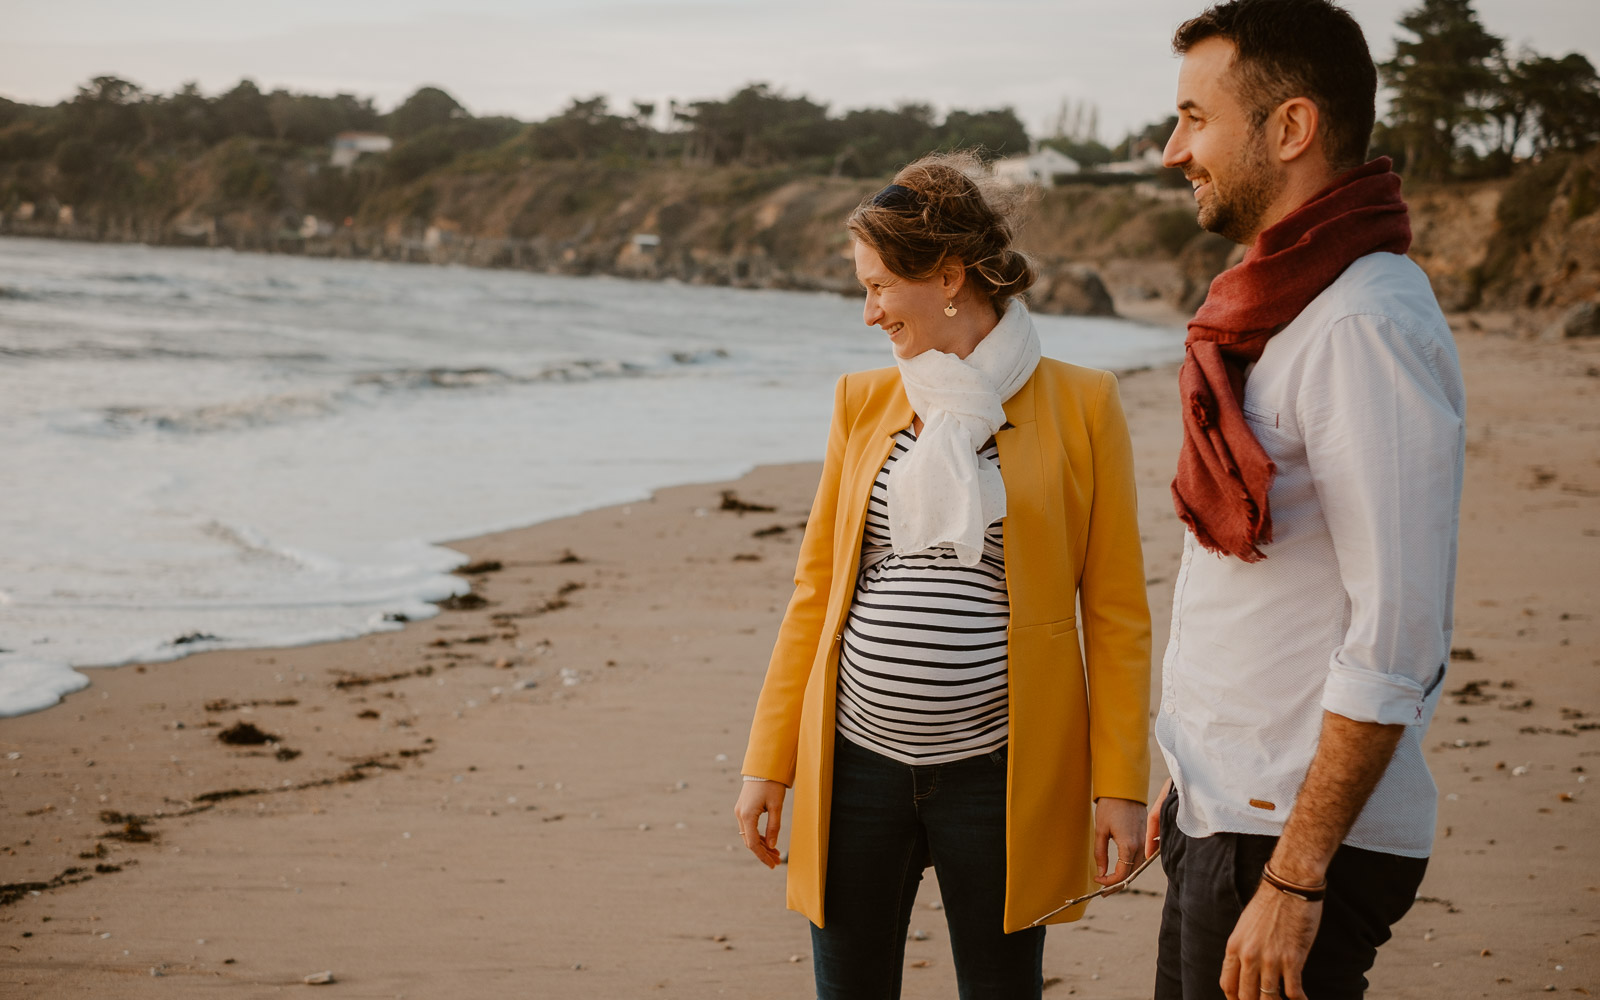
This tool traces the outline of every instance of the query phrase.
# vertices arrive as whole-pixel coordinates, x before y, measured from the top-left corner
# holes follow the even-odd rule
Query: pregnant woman
[[[888,335],[897,367],[844,376],[838,383],[823,472],[800,552],[796,581],[757,704],[736,812],[744,842],[769,867],[779,864],[778,835],[786,791],[794,788],[787,905],[811,919],[817,996],[823,1000],[898,997],[911,908],[925,867],[933,866],[943,900],[962,999],[1038,997],[1042,989],[1043,915],[1096,882],[1107,886],[1126,876],[1141,859],[1148,772],[1149,627],[1130,442],[1113,375],[1040,357],[1040,341],[1020,296],[1034,280],[1030,263],[1012,247],[1013,226],[998,196],[981,190],[974,158],[944,153],[910,164],[848,218],[858,279],[866,290],[864,322]],[[1053,915],[1048,922],[1076,920],[1080,904]],[[1108,866],[1107,840],[1115,841],[1117,862]]]

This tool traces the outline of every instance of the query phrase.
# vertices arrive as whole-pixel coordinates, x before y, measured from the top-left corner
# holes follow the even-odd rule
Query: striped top
[[[890,550],[887,484],[895,464],[917,439],[909,427],[895,435],[892,451],[874,481],[865,521],[859,578],[843,634],[839,666],[837,725],[844,738],[875,752],[910,765],[944,763],[988,753],[1008,742],[1007,634],[1009,608],[1000,520],[986,530],[984,555],[976,566],[962,567],[951,547],[941,546],[901,557]],[[992,440],[979,453],[998,464],[998,449]]]

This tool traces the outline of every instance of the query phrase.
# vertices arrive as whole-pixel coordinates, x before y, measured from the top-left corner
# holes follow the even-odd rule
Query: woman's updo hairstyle
[[[1013,249],[1015,211],[1022,197],[1018,191],[1003,189],[988,181],[986,168],[974,152],[964,151],[929,154],[899,170],[891,186],[863,201],[847,219],[847,229],[853,237],[877,252],[890,272],[906,280],[925,281],[935,277],[952,257],[964,264],[967,282],[981,295],[988,297],[998,313],[1003,313],[1012,297],[1024,293],[1037,278],[1032,264],[1025,255]]]

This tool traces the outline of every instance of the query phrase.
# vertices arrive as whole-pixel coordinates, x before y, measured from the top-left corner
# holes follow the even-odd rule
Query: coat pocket
[[[1043,626],[1051,637],[1059,636],[1077,631],[1077,619],[1074,617],[1048,623]]]

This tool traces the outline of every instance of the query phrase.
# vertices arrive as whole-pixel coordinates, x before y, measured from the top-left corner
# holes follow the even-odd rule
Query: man
[[[1420,746],[1440,694],[1448,656],[1464,441],[1464,393],[1452,338],[1424,275],[1406,256],[1411,227],[1387,159],[1364,163],[1374,116],[1375,70],[1358,24],[1327,0],[1235,0],[1217,5],[1177,29],[1179,120],[1163,159],[1191,179],[1201,225],[1250,247],[1242,263],[1217,278],[1192,323],[1180,379],[1186,436],[1172,495],[1188,530],[1177,584],[1156,734],[1173,777],[1149,819],[1147,852],[1159,842],[1170,881],[1161,930],[1157,998],[1362,997],[1377,948],[1414,900],[1432,846],[1436,792]]]

